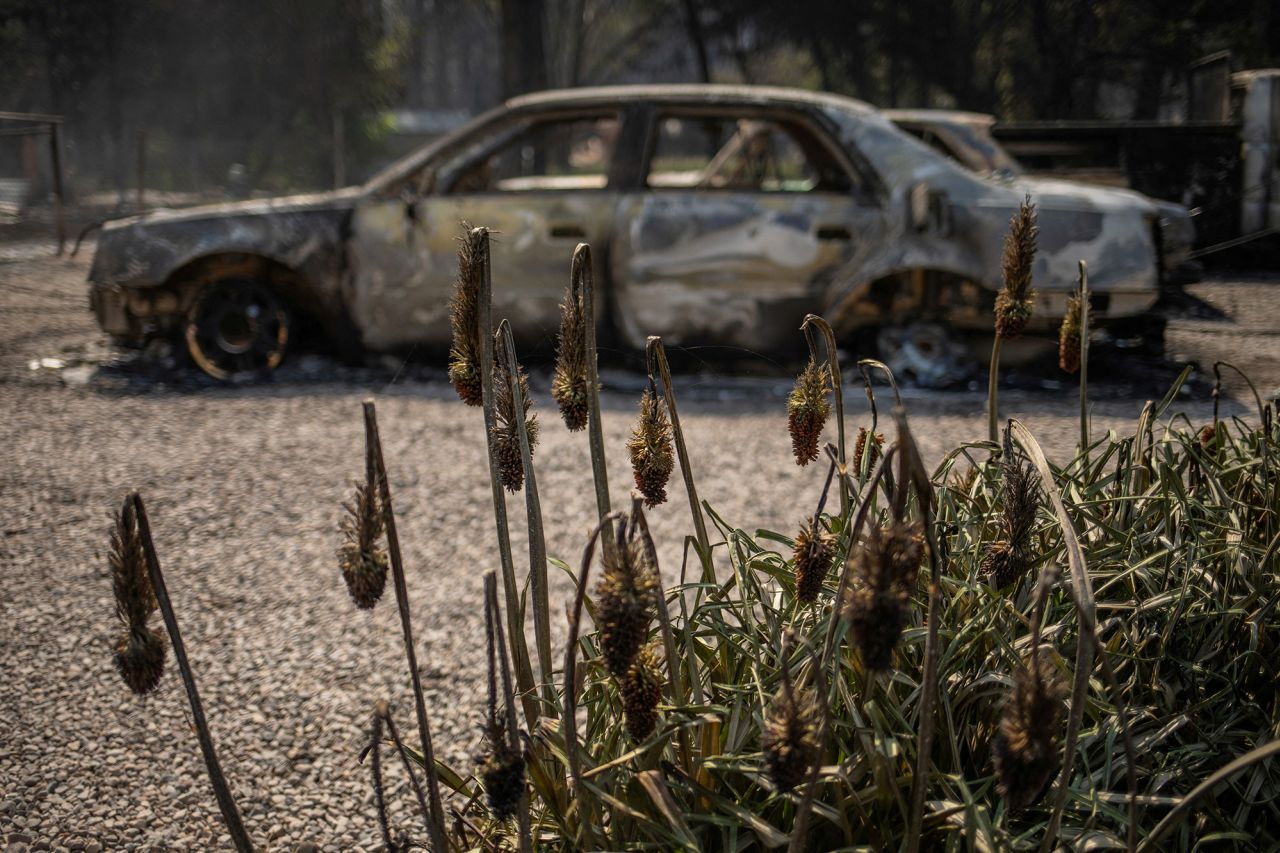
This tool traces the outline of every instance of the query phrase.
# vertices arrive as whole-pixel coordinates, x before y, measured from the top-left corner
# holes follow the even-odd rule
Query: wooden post
[[[64,252],[66,237],[64,214],[64,194],[60,148],[60,124],[56,122],[49,122],[55,205],[57,244],[57,255],[61,256]]]

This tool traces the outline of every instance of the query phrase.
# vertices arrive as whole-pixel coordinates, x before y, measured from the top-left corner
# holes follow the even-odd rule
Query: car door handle
[[[579,225],[571,224],[554,224],[550,226],[550,237],[554,239],[585,239],[586,235],[585,229]]]
[[[843,226],[819,226],[816,231],[817,240],[834,240],[847,241],[851,240],[851,233],[849,229]]]

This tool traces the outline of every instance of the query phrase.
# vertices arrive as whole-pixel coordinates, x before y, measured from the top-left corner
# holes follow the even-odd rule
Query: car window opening
[[[800,124],[769,118],[725,116],[682,116],[668,115],[660,119],[646,183],[652,189],[683,189],[778,193],[823,191],[828,192],[848,192],[852,187],[849,175],[827,148],[809,129]]]
[[[450,190],[451,194],[561,190],[602,190],[607,186],[610,163],[618,134],[619,119],[612,115],[552,119],[537,122],[464,168]]]

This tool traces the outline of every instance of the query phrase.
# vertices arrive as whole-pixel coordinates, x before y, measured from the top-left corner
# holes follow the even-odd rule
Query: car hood
[[[1092,185],[1057,179],[1026,176],[1017,176],[1003,180],[1012,188],[1030,195],[1039,210],[1070,211],[1096,211],[1106,213],[1132,212],[1145,215],[1155,215],[1156,209],[1152,200],[1134,191],[1110,187]]]
[[[163,283],[179,268],[192,261],[213,255],[235,253],[259,255],[298,271],[320,259],[340,253],[344,229],[351,210],[363,195],[359,187],[339,191],[225,203],[172,210],[158,210],[104,224],[88,279],[102,285],[146,287]]]
[[[103,228],[104,232],[134,227],[143,227],[196,222],[213,219],[295,213],[317,210],[351,209],[362,193],[358,186],[340,190],[208,204],[174,209],[160,208],[136,215],[108,221]]]

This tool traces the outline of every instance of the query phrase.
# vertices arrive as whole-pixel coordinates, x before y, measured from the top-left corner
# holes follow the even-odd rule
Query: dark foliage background
[[[992,112],[1003,118],[1176,118],[1190,62],[1215,50],[1232,50],[1234,67],[1263,67],[1280,62],[1280,11],[1271,0],[859,0],[837,3],[814,0],[368,0],[0,0],[0,109],[52,112],[67,115],[67,158],[74,187],[126,187],[134,178],[139,130],[146,133],[148,185],[189,190],[226,184],[231,164],[241,164],[245,186],[268,189],[325,186],[332,181],[336,121],[342,124],[348,180],[356,180],[417,139],[398,139],[389,109],[436,117],[428,134],[518,92],[553,86],[649,81],[710,80],[799,85],[847,93],[884,106],[943,106]]]

